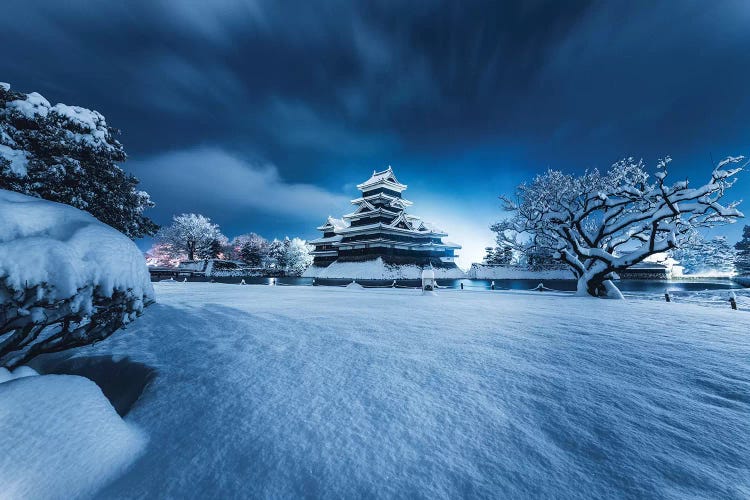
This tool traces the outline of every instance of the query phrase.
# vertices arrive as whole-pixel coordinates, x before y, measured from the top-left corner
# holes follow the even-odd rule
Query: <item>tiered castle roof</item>
[[[454,251],[461,246],[441,240],[448,234],[404,210],[413,203],[401,197],[408,185],[399,183],[390,165],[386,170],[380,172],[374,171],[370,178],[356,187],[363,193],[351,202],[357,209],[340,219],[328,218],[325,224],[317,228],[324,233],[321,238],[309,242],[317,248],[312,252],[316,265],[326,265],[336,259],[353,260],[381,257],[408,261],[454,265]]]

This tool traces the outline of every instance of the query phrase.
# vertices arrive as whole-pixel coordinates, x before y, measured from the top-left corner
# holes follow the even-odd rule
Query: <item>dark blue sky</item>
[[[451,239],[466,246],[464,254],[475,260],[492,237],[486,226],[500,215],[496,196],[547,167],[575,170],[605,166],[624,156],[643,157],[651,166],[661,155],[673,156],[673,176],[702,181],[710,174],[711,163],[729,154],[750,154],[750,4],[746,1],[515,2],[345,1],[330,2],[138,0],[102,2],[75,0],[4,0],[0,17],[0,78],[23,92],[39,91],[50,100],[97,109],[118,129],[131,159],[122,166],[137,175],[158,205],[150,214],[159,223],[167,223],[173,214],[195,210],[212,217],[229,237],[252,230],[268,237],[315,236],[314,227],[328,215],[345,214],[356,184],[390,163],[415,203],[413,212],[447,228]],[[749,198],[750,171],[730,195],[734,198]],[[740,226],[722,231],[736,241]]]

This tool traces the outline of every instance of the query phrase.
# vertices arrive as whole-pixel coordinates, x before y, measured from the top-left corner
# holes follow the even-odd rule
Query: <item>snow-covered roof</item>
[[[402,198],[397,198],[393,196],[383,192],[379,192],[379,193],[357,198],[350,201],[354,205],[360,204],[366,201],[371,202],[376,200],[383,199],[388,200],[392,206],[394,202],[396,202],[404,207],[407,207],[413,205],[412,201]]]
[[[356,187],[363,191],[367,189],[371,189],[381,185],[398,192],[405,190],[407,186],[398,182],[393,171],[391,165],[385,170],[379,172],[375,170],[370,178]]]
[[[309,244],[318,244],[331,243],[341,241],[342,237],[341,235],[335,235],[337,236],[319,238],[308,241]]]
[[[324,224],[316,228],[322,231],[329,228],[336,230],[342,229],[348,227],[348,223],[346,221],[329,216]]]

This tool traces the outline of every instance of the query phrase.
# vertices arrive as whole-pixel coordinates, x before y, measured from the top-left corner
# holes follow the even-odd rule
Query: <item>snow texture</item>
[[[6,159],[10,164],[10,169],[11,173],[19,177],[27,175],[28,157],[26,152],[22,150],[17,150],[5,145],[0,144],[0,158]]]
[[[96,288],[96,293],[108,297],[116,290],[131,290],[135,296],[153,299],[153,290],[143,255],[133,242],[114,229],[102,223],[87,213],[69,206],[0,189],[0,283],[13,290],[20,290],[44,283],[49,302],[74,297],[80,289],[92,285]],[[83,311],[91,305],[84,296],[77,307]]]
[[[201,283],[157,283],[160,301],[124,335],[114,336],[90,349],[92,354],[128,355],[157,369],[159,374],[127,417],[147,432],[151,441],[144,455],[128,472],[98,493],[101,498],[462,498],[748,498],[750,494],[750,312],[643,300],[605,301],[554,292],[480,292],[442,290],[430,298],[413,289],[349,289],[341,287],[247,286]]]
[[[575,279],[573,272],[568,269],[563,269],[541,270],[536,271],[517,266],[503,266],[493,265],[473,264],[467,274],[469,279],[551,279],[560,280]]]
[[[414,265],[388,265],[379,256],[377,259],[363,262],[343,262],[335,261],[327,267],[312,266],[303,273],[302,277],[334,279],[367,279],[382,280],[405,279],[421,279],[422,267]],[[460,268],[435,268],[436,279],[461,279],[467,276]]]
[[[75,498],[89,496],[120,474],[141,454],[147,442],[144,434],[121,419],[96,384],[83,377],[60,375],[34,376],[33,370],[22,366],[14,371],[10,380],[0,383],[0,467],[0,496],[4,499],[50,499]],[[0,380],[9,374],[0,372]]]

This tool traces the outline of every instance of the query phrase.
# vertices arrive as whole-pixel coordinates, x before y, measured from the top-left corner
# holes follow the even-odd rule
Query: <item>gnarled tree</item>
[[[555,252],[555,256],[570,267],[578,279],[577,291],[582,295],[623,298],[611,279],[614,274],[642,261],[652,255],[676,248],[697,229],[734,221],[743,215],[736,207],[738,203],[734,202],[725,205],[720,202],[726,190],[732,186],[742,168],[728,168],[743,161],[744,157],[729,157],[716,165],[707,184],[692,188],[687,180],[667,184],[669,158],[659,161],[651,182],[643,163],[630,158],[617,162],[604,174],[595,169],[577,177],[552,170],[538,176],[529,184],[522,184],[517,189],[515,198],[502,196],[503,207],[513,215],[491,226],[501,240],[516,246],[532,244]]]

